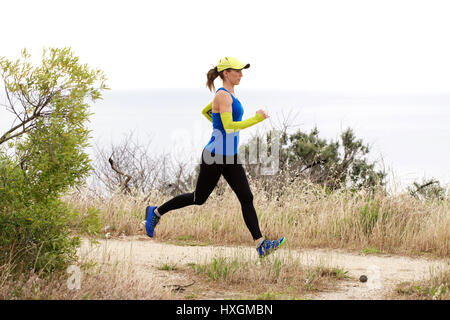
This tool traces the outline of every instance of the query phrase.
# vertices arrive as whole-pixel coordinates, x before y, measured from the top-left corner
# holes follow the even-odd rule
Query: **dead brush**
[[[297,180],[286,185],[277,191],[277,195],[268,194],[259,182],[250,180],[251,187],[254,197],[254,205],[258,215],[260,227],[265,238],[287,237],[290,248],[314,248],[318,247],[339,248],[361,251],[368,247],[376,248],[379,252],[412,255],[431,254],[438,257],[449,257],[450,251],[450,200],[438,201],[420,200],[408,194],[388,195],[380,191],[361,190],[357,191],[344,190],[331,192],[314,184]],[[240,204],[232,190],[226,185],[223,193],[214,191],[203,206],[190,206],[165,214],[156,228],[156,239],[164,241],[188,236],[195,241],[224,245],[253,244],[250,234],[244,223]],[[85,191],[82,195],[74,193],[64,198],[72,207],[82,213],[92,207],[97,208],[102,226],[101,236],[108,234],[112,236],[145,234],[141,224],[146,205],[160,205],[170,198],[158,192],[145,195],[127,196],[118,193],[106,198]]]

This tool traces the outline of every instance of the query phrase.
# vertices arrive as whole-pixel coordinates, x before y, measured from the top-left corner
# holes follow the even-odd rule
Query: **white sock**
[[[265,238],[263,238],[258,244],[256,247],[259,248],[262,244],[264,242]]]
[[[158,217],[162,217],[161,216],[158,211],[156,207],[153,211]]]

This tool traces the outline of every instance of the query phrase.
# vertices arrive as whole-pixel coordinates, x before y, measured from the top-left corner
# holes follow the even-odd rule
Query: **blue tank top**
[[[205,147],[210,152],[220,155],[226,155],[228,156],[237,154],[238,150],[239,138],[239,131],[231,133],[226,133],[221,120],[220,113],[216,113],[212,112],[212,119],[213,131],[211,139]],[[233,100],[232,107],[232,115],[233,121],[241,121],[243,116],[244,110],[239,100],[237,99],[228,91],[222,87],[215,91],[224,90],[228,92],[231,96]]]

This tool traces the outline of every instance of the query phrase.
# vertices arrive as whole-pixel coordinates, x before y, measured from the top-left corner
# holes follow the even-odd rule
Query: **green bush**
[[[102,223],[100,217],[101,211],[93,207],[89,207],[85,212],[81,212],[75,208],[71,207],[71,222],[70,226],[72,231],[76,231],[79,234],[90,236],[96,236],[101,231],[102,227]]]
[[[444,187],[442,187],[439,181],[433,178],[426,180],[424,180],[420,183],[416,181],[412,185],[407,188],[408,192],[413,196],[420,199],[434,201],[432,200],[442,201],[446,199],[446,192]]]
[[[80,240],[76,237],[69,237],[68,222],[70,217],[68,208],[58,198],[47,197],[33,198],[34,186],[28,183],[20,172],[21,170],[12,166],[5,166],[5,160],[0,168],[0,206],[1,210],[0,219],[0,245],[2,249],[0,253],[0,263],[12,263],[17,270],[31,269],[49,271],[62,268],[75,259],[76,247]]]
[[[71,210],[59,199],[68,189],[83,182],[91,170],[90,161],[84,150],[88,145],[89,131],[85,126],[89,116],[89,105],[84,101],[89,98],[94,101],[100,97],[100,90],[107,89],[104,83],[104,77],[99,70],[91,70],[85,65],[80,64],[69,48],[44,50],[42,65],[35,67],[31,65],[29,56],[24,49],[21,59],[10,61],[5,58],[0,58],[0,70],[9,104],[6,108],[18,116],[15,120],[20,125],[12,125],[0,138],[0,263],[9,265],[20,271],[29,270],[50,272],[56,269],[62,269],[75,259],[79,239],[70,235],[70,221],[73,216]]]
[[[298,130],[292,134],[287,134],[286,130],[282,131],[274,129],[269,132],[252,137],[249,142],[240,146],[240,153],[245,156],[248,173],[252,178],[266,179],[268,190],[274,184],[276,189],[285,182],[283,178],[280,183],[276,183],[279,177],[288,176],[291,182],[298,178],[308,180],[325,188],[328,194],[335,190],[346,188],[353,190],[374,190],[385,185],[386,172],[377,169],[377,163],[369,160],[370,146],[364,143],[362,139],[358,139],[351,128],[348,128],[341,133],[340,139],[330,140],[320,137],[318,128],[314,127],[309,133]],[[275,176],[268,176],[260,175],[261,163],[253,164],[249,161],[250,150],[256,150],[256,158],[260,159],[265,156],[265,148],[270,152],[272,147],[277,147],[276,143],[272,145],[272,137],[280,137],[278,148],[279,154],[279,169]],[[276,194],[281,192],[277,189]]]

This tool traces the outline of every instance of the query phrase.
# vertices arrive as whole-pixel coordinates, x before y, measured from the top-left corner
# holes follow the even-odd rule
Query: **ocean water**
[[[450,94],[378,95],[343,93],[309,92],[262,90],[251,90],[243,88],[236,88],[236,96],[242,103],[245,111],[243,119],[253,116],[257,109],[265,109],[271,118],[255,126],[241,131],[241,143],[245,142],[255,133],[279,126],[285,121],[291,125],[289,131],[301,130],[308,131],[317,126],[321,137],[329,139],[337,139],[342,131],[349,127],[353,129],[356,136],[371,146],[370,158],[379,162],[389,173],[389,180],[393,188],[402,188],[415,181],[433,177],[445,184],[450,184]],[[119,143],[133,134],[133,138],[141,144],[150,143],[152,152],[156,154],[167,153],[176,158],[183,159],[195,166],[203,148],[209,140],[212,132],[212,125],[201,115],[201,111],[211,100],[214,95],[206,89],[155,89],[136,91],[109,91],[104,94],[104,99],[92,105],[93,115],[88,127],[92,130],[92,146],[88,151],[93,157],[96,146],[106,146]],[[3,132],[11,126],[12,116],[1,107],[0,112],[0,131]]]

